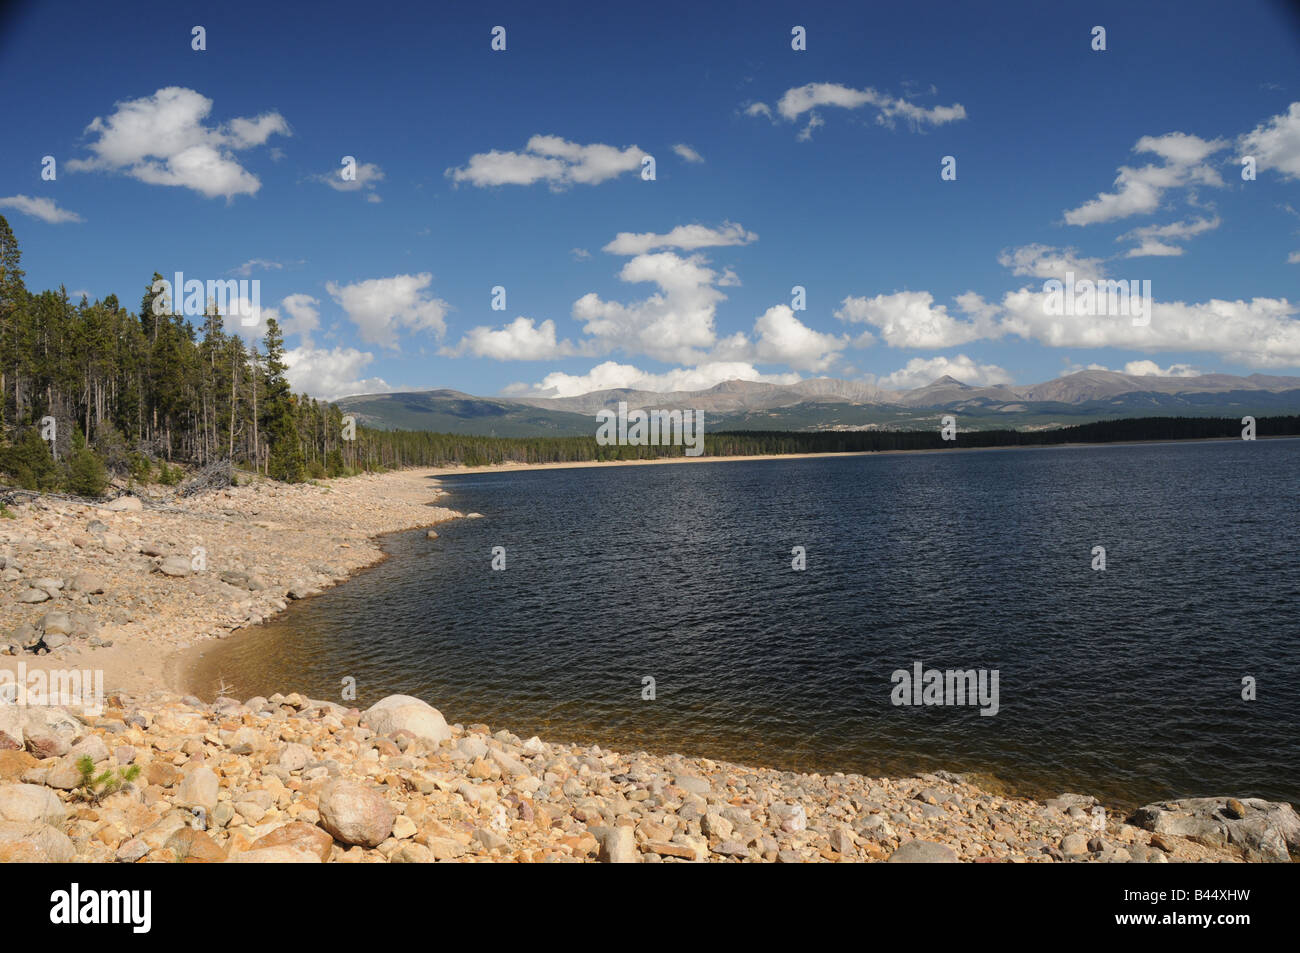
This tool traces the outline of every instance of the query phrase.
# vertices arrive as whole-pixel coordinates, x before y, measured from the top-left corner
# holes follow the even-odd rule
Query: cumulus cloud
[[[770,308],[756,320],[754,329],[758,337],[754,347],[755,358],[762,363],[785,364],[796,369],[816,372],[825,370],[837,360],[839,352],[848,345],[848,338],[815,331],[801,322],[788,305],[780,304]]]
[[[909,390],[927,385],[946,375],[971,386],[990,386],[1010,384],[1012,379],[1009,373],[997,365],[978,363],[964,354],[953,357],[915,358],[908,361],[905,367],[877,380],[877,385],[886,389]]]
[[[431,331],[440,337],[445,333],[445,316],[450,309],[446,301],[426,295],[426,290],[433,279],[430,273],[400,274],[390,278],[370,279],[346,285],[328,281],[326,289],[357,328],[363,341],[391,348],[397,347],[400,330]]]
[[[1286,113],[1272,117],[1238,139],[1238,150],[1242,156],[1250,155],[1255,158],[1257,171],[1273,170],[1290,180],[1300,179],[1300,102],[1293,102]]]
[[[785,384],[794,383],[801,379],[796,373],[764,374],[745,362],[711,362],[692,367],[678,367],[663,373],[648,372],[631,365],[608,361],[594,367],[586,374],[578,375],[556,372],[547,375],[537,385],[515,384],[505,389],[506,394],[562,397],[577,396],[597,390],[627,388],[662,392],[684,390],[703,390],[729,380],[741,380]]]
[[[695,149],[685,143],[680,143],[673,146],[673,151],[681,158],[689,163],[700,163],[705,162],[703,158]]]
[[[1146,352],[1173,351],[1188,353],[1215,353],[1226,361],[1254,367],[1277,367],[1300,366],[1300,305],[1285,299],[1261,298],[1231,301],[1215,299],[1198,303],[1153,301],[1149,326],[1134,326],[1127,317],[1091,317],[1048,314],[1044,306],[1048,297],[1044,292],[1027,288],[1005,294],[1000,306],[999,330],[1054,347],[1091,348],[1113,347]]]
[[[1173,364],[1166,368],[1161,368],[1156,362],[1149,360],[1140,360],[1126,363],[1122,372],[1129,375],[1138,376],[1185,377],[1198,376],[1201,372],[1192,366],[1185,364]]]
[[[27,215],[51,224],[83,221],[80,215],[58,207],[54,200],[44,197],[33,197],[22,194],[0,198],[0,208],[12,208]]]
[[[214,102],[191,89],[168,86],[147,97],[117,103],[115,112],[106,117],[96,117],[84,131],[97,137],[87,145],[93,157],[69,160],[65,166],[72,171],[93,170],[123,173],[144,183],[188,188],[210,198],[257,193],[261,181],[238,162],[233,153],[265,144],[271,135],[291,135],[288,124],[278,112],[269,112],[253,119],[236,118],[212,127],[205,124]]]
[[[848,296],[834,313],[841,321],[870,325],[878,329],[882,339],[892,347],[933,349],[958,345],[996,334],[996,329],[979,297],[959,299],[959,304],[971,314],[971,320],[963,321],[953,317],[944,305],[935,305],[932,293],[905,291],[892,294],[881,294],[871,298]],[[858,342],[860,346],[873,340],[868,331]]]
[[[927,292],[903,292],[872,297],[846,297],[834,315],[845,322],[870,325],[889,346],[937,349],[1013,335],[1051,347],[1070,348],[1115,348],[1146,353],[1169,352],[1217,354],[1223,361],[1259,368],[1300,367],[1300,303],[1283,298],[1213,299],[1204,302],[1152,301],[1149,325],[1134,326],[1129,316],[1105,315],[1095,316],[1052,314],[1047,306],[1051,296],[1040,287],[1009,291],[998,301],[987,301],[972,291],[954,299],[966,320],[955,318]],[[1038,265],[1043,256],[1009,254],[1009,260],[1036,277],[1052,270]],[[871,343],[870,331],[854,344]]]
[[[1065,223],[1081,226],[1111,221],[1139,214],[1147,214],[1158,210],[1163,195],[1169,189],[1194,185],[1223,186],[1223,181],[1217,170],[1204,160],[1229,145],[1224,139],[1205,140],[1193,135],[1176,132],[1161,136],[1144,136],[1135,144],[1133,152],[1154,154],[1164,161],[1160,164],[1148,164],[1140,168],[1121,166],[1114,182],[1116,191],[1100,194],[1077,208],[1064,212]]]
[[[538,324],[531,318],[521,316],[499,330],[484,326],[476,327],[467,332],[455,347],[443,348],[440,353],[452,357],[470,355],[501,360],[542,360],[570,356],[580,351],[569,341],[558,341],[555,322],[548,319]]]
[[[603,248],[604,252],[620,255],[638,255],[655,249],[674,247],[689,251],[704,247],[746,245],[758,239],[757,234],[746,231],[740,224],[726,222],[718,229],[697,224],[676,226],[668,234],[621,232]]]
[[[286,376],[293,390],[323,400],[333,400],[349,395],[391,392],[395,390],[380,377],[360,378],[361,371],[373,361],[373,354],[348,347],[339,347],[331,349],[320,349],[305,345],[285,351]]]
[[[567,141],[557,136],[535,135],[528,140],[523,152],[493,150],[473,155],[464,167],[447,169],[445,174],[456,183],[466,182],[477,187],[504,185],[530,185],[544,180],[556,192],[575,184],[595,185],[631,171],[639,170],[644,152],[635,145],[623,149],[603,144],[584,145]]]
[[[298,335],[304,347],[310,347],[312,334],[319,329],[319,301],[310,295],[298,293],[288,296],[281,301],[280,308],[287,316],[281,318],[277,318],[285,335]]]
[[[604,300],[593,291],[573,302],[572,316],[582,324],[585,337],[576,343],[559,340],[554,321],[519,317],[503,328],[475,327],[454,346],[442,350],[447,355],[471,354],[505,360],[535,360],[574,355],[600,356],[618,351],[647,356],[670,363],[695,363],[724,360],[747,361],[753,359],[754,350],[743,333],[719,343],[714,327],[717,305],[726,297],[720,288],[740,284],[731,268],[716,271],[702,254],[683,256],[671,251],[650,252],[654,249],[674,248],[690,250],[713,246],[742,245],[758,239],[738,224],[725,223],[718,229],[700,225],[678,226],[666,234],[621,232],[603,248],[608,253],[631,256],[618,273],[623,282],[656,284],[660,290],[646,298],[628,303]],[[776,347],[774,340],[767,344],[770,351]]]
[[[905,99],[887,95],[869,87],[861,90],[834,83],[809,83],[802,86],[788,89],[776,104],[776,114],[786,121],[794,121],[807,112],[810,119],[798,138],[808,140],[813,129],[823,124],[823,120],[812,110],[828,106],[853,110],[866,106],[873,107],[877,124],[892,127],[900,117],[916,129],[926,126],[936,126],[966,118],[966,110],[960,103],[947,106],[923,107]],[[772,109],[764,103],[752,103],[744,109],[746,115],[774,118]]]
[[[638,255],[627,262],[619,273],[619,279],[629,283],[653,283],[660,289],[647,298],[627,304],[605,300],[595,293],[588,293],[573,303],[572,316],[583,323],[585,333],[597,339],[603,353],[618,348],[631,353],[639,353],[670,363],[696,364],[705,359],[705,351],[716,342],[714,322],[718,303],[727,297],[718,288],[719,275],[701,254],[683,257],[671,251]]]

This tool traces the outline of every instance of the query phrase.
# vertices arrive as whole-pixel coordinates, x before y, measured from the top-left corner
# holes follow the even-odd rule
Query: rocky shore
[[[158,508],[102,507],[45,499],[13,508],[0,523],[0,671],[94,669],[105,672],[105,706],[21,705],[0,691],[0,861],[187,862],[430,862],[434,861],[605,862],[1083,862],[1286,861],[1300,849],[1300,820],[1290,805],[1222,796],[1154,804],[1129,813],[1107,810],[1088,795],[1064,794],[1045,802],[1001,796],[950,773],[895,779],[792,773],[677,755],[628,754],[519,736],[483,725],[451,725],[425,701],[394,695],[364,710],[293,694],[210,702],[178,693],[177,653],[206,639],[226,637],[382,558],[375,535],[461,516],[434,504],[441,493],[431,472],[411,471],[292,487],[264,484],[220,491]]]
[[[181,662],[190,648],[257,624],[283,610],[290,601],[311,596],[385,557],[375,537],[385,533],[437,524],[463,515],[435,503],[444,494],[430,471],[407,471],[291,485],[263,481],[154,505],[142,505],[137,497],[124,496],[103,507],[44,497],[8,507],[11,518],[0,518],[0,668],[21,658],[28,668],[89,667],[104,670],[108,690],[183,689]]]
[[[1142,862],[1284,860],[1300,843],[1300,822],[1289,805],[1218,797],[1150,806],[1127,818],[1095,812],[1093,798],[1068,793],[1044,803],[992,795],[954,775],[940,774],[901,779],[788,773],[675,755],[623,754],[520,737],[482,725],[448,725],[437,709],[408,696],[390,696],[363,712],[297,695],[203,701],[154,692],[146,697],[112,696],[98,717],[57,710],[0,706],[0,710],[0,861],[177,862],[432,862],[437,861],[604,862]],[[83,758],[94,764],[93,772],[78,770]]]

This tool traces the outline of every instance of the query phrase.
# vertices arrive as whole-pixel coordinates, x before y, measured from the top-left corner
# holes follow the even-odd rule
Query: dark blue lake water
[[[1029,795],[1082,791],[1124,802],[1226,793],[1300,801],[1300,439],[909,454],[459,475],[442,479],[452,507],[486,517],[441,525],[437,541],[418,531],[387,538],[391,559],[209,654],[197,678],[208,691],[223,676],[245,696],[285,688],[336,698],[344,676],[356,677],[362,705],[396,691],[424,697],[453,720],[626,750],[674,751],[794,769],[892,774],[938,769],[975,772]],[[974,705],[894,705],[892,673],[927,668],[998,671],[998,711],[987,717]],[[791,569],[795,546],[806,548],[806,570]],[[491,569],[493,546],[505,548],[505,570]],[[1106,547],[1106,570],[1093,570],[1095,546]],[[1242,698],[1244,677],[1256,679],[1255,700]],[[655,699],[642,699],[646,676],[655,679]]]

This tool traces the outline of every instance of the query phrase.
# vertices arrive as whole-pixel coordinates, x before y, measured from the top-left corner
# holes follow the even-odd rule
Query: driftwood
[[[229,487],[233,480],[233,471],[230,459],[226,458],[208,464],[192,477],[184,482],[175,495],[179,498],[184,498]]]

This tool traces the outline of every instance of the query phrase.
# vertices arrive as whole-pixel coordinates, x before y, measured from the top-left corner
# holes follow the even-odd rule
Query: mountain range
[[[704,390],[662,392],[612,388],[569,397],[481,397],[444,389],[350,396],[336,401],[344,412],[354,414],[360,423],[377,428],[520,437],[584,435],[594,433],[596,412],[625,402],[630,409],[696,409],[704,412],[709,430],[917,429],[933,427],[944,413],[958,414],[963,429],[1037,429],[1125,417],[1154,416],[1256,416],[1300,413],[1300,377],[1254,374],[1244,377],[1225,374],[1173,377],[1127,374],[1103,370],[1082,370],[1036,385],[971,386],[947,375],[913,390],[887,390],[866,382],[821,377],[788,385],[732,380]]]

